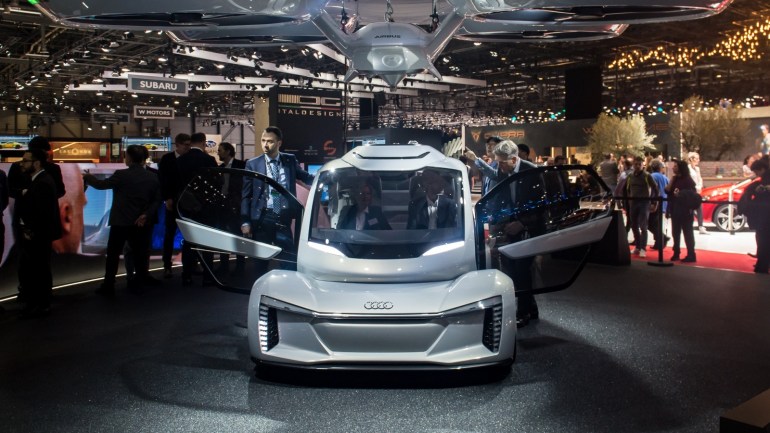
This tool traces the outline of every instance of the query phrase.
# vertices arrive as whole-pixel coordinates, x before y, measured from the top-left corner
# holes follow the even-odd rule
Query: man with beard
[[[28,317],[41,317],[49,314],[53,282],[51,267],[52,242],[61,237],[62,231],[60,222],[56,183],[51,175],[46,172],[47,153],[41,149],[32,149],[24,153],[20,165],[22,173],[31,178],[26,188],[21,190],[17,199],[15,212],[17,217],[14,221],[15,231],[19,234],[20,256],[18,274],[20,286],[24,287],[26,306],[22,314]]]
[[[242,224],[241,231],[245,236],[250,236],[257,241],[282,247],[284,251],[293,245],[290,225],[288,221],[291,217],[286,213],[284,200],[278,192],[261,180],[250,178],[244,179],[242,196],[241,211]],[[280,152],[282,141],[282,132],[278,127],[270,126],[263,131],[261,138],[264,154],[251,159],[246,164],[246,169],[266,175],[276,181],[292,194],[296,196],[296,180],[299,179],[309,186],[313,180],[313,176],[301,168],[295,156],[291,154]],[[266,273],[268,266],[268,261],[259,261],[256,277]],[[282,267],[288,267],[285,260],[290,259],[282,252],[279,258]]]

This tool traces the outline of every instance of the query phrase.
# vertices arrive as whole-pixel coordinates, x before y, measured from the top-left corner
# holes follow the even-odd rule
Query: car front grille
[[[260,304],[259,311],[259,318],[258,327],[260,346],[263,353],[268,351],[278,344],[279,340],[279,336],[276,311],[275,309],[263,304]]]
[[[502,304],[498,304],[486,309],[485,308],[482,341],[483,345],[492,352],[496,352],[499,350],[502,328]]]

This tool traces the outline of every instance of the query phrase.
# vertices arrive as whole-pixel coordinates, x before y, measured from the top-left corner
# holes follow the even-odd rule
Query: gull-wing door
[[[271,178],[262,174],[246,170],[226,168],[207,168],[196,175],[185,188],[179,198],[177,223],[185,241],[195,245],[197,249],[210,252],[227,253],[245,257],[244,261],[247,277],[250,263],[256,260],[270,260],[281,254],[281,260],[295,263],[304,207],[295,196]],[[291,227],[292,241],[283,243],[291,248],[282,247],[255,240],[259,235],[258,230],[274,230],[279,226]],[[273,224],[259,225],[272,210],[267,208],[275,200],[280,210],[280,219]],[[253,234],[249,236],[242,235],[241,226],[246,221],[251,222]],[[246,278],[243,283],[250,287],[254,280]],[[218,274],[215,279],[221,284],[223,280]],[[231,263],[235,257],[230,257]]]
[[[593,169],[583,165],[566,165],[562,166],[539,167],[521,171],[504,179],[475,204],[478,268],[499,268],[513,279],[516,293],[530,292],[536,294],[564,289],[574,282],[585,264],[591,245],[603,239],[611,220],[614,203],[610,192]]]

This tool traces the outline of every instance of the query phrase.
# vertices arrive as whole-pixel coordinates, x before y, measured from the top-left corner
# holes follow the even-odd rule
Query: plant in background
[[[592,164],[596,164],[602,161],[605,154],[610,153],[621,155],[643,156],[645,151],[656,150],[652,142],[656,136],[647,133],[645,119],[640,115],[633,115],[626,117],[620,117],[601,113],[588,136],[588,147],[591,154]]]
[[[699,152],[702,160],[720,160],[724,157],[737,157],[743,145],[744,140],[749,132],[750,124],[749,120],[741,117],[741,107],[734,107],[726,101],[717,107],[709,107],[700,96],[694,95],[685,100],[682,105],[682,113],[678,116],[672,116],[670,124],[673,135],[680,137],[683,153],[692,152]]]

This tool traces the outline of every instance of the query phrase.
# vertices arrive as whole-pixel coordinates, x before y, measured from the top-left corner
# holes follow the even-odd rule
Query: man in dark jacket
[[[744,192],[739,203],[739,209],[747,215],[750,227],[755,230],[755,235],[757,247],[756,261],[754,269],[754,273],[765,274],[770,273],[770,168],[766,157],[752,163],[751,169],[760,180],[749,185]]]
[[[28,189],[31,182],[30,177],[22,168],[23,163],[11,165],[8,174],[8,186],[9,196],[17,200],[20,198],[23,190]],[[47,174],[51,177],[54,183],[57,199],[65,195],[65,188],[60,167],[47,159],[43,163],[43,168]],[[51,150],[51,146],[48,140],[41,136],[36,136],[29,141],[28,146],[28,150],[42,150],[47,156]],[[19,227],[18,220],[18,213],[15,206],[12,218],[12,224],[15,242],[19,242],[22,236],[16,229]],[[19,297],[22,301],[25,296],[24,287],[20,283],[19,290]]]
[[[244,181],[242,194],[241,215],[242,222],[241,227],[242,233],[260,242],[279,246],[285,250],[293,247],[292,234],[289,224],[286,224],[287,215],[282,205],[282,197],[271,187],[260,179],[249,179]],[[277,127],[271,126],[262,131],[261,140],[264,154],[248,160],[245,169],[266,175],[282,185],[287,191],[296,196],[296,181],[300,180],[307,185],[312,184],[313,176],[301,168],[295,156],[279,151],[282,144],[282,131]],[[256,278],[267,272],[268,262],[262,261],[257,265]],[[282,252],[279,257],[285,260],[280,262],[281,266],[290,266],[285,263],[293,259]]]
[[[118,170],[109,178],[101,180],[88,173],[84,175],[84,182],[100,190],[113,189],[113,199],[109,217],[110,231],[108,242],[104,282],[97,292],[106,296],[114,296],[115,282],[120,256],[126,242],[129,242],[135,268],[135,280],[137,284],[154,282],[149,275],[149,250],[152,232],[152,224],[160,204],[160,185],[156,174],[144,168],[144,152],[140,145],[131,145],[126,150],[126,161],[127,169]]]
[[[420,184],[424,194],[412,200],[409,205],[408,212],[407,229],[421,229],[452,228],[456,227],[457,205],[454,199],[443,194],[446,182],[436,170],[427,169],[423,171],[420,180]]]
[[[24,288],[24,298],[26,305],[23,314],[30,317],[40,317],[49,313],[52,294],[53,279],[51,269],[52,242],[62,235],[56,185],[52,176],[45,171],[47,156],[45,151],[39,148],[30,150],[24,153],[20,166],[22,173],[30,178],[27,187],[18,192],[15,208],[15,231],[19,236],[19,248],[20,254],[18,274],[20,286]]]
[[[224,196],[227,203],[227,214],[222,216],[223,228],[229,232],[240,235],[240,206],[243,181],[243,177],[238,175],[232,175],[227,173],[222,175],[222,180],[221,191]],[[219,167],[224,168],[241,169],[245,169],[245,161],[235,158],[235,148],[230,142],[221,142],[218,148],[218,156],[221,162]],[[216,272],[223,275],[229,272],[229,254],[221,252],[219,266]],[[237,254],[235,273],[239,274],[243,272],[245,263],[245,257]]]
[[[164,278],[171,278],[172,274],[172,261],[174,241],[177,231],[177,227],[176,220],[177,216],[176,201],[184,185],[180,185],[180,178],[176,159],[190,150],[190,136],[184,133],[176,134],[174,145],[174,151],[164,154],[158,164],[158,173],[161,189],[161,193],[165,208],[165,227],[163,244],[162,257],[164,268]]]
[[[176,159],[180,182],[180,191],[182,191],[201,169],[211,167],[217,167],[216,159],[206,153],[206,137],[204,133],[194,133],[191,137],[191,143],[190,150]],[[196,253],[192,251],[191,245],[185,239],[182,246],[182,260],[183,268],[182,275],[183,285],[188,285],[192,284],[192,275],[198,261]],[[209,253],[205,253],[204,257],[210,269],[213,262],[213,256]],[[208,279],[204,278],[204,284]]]

